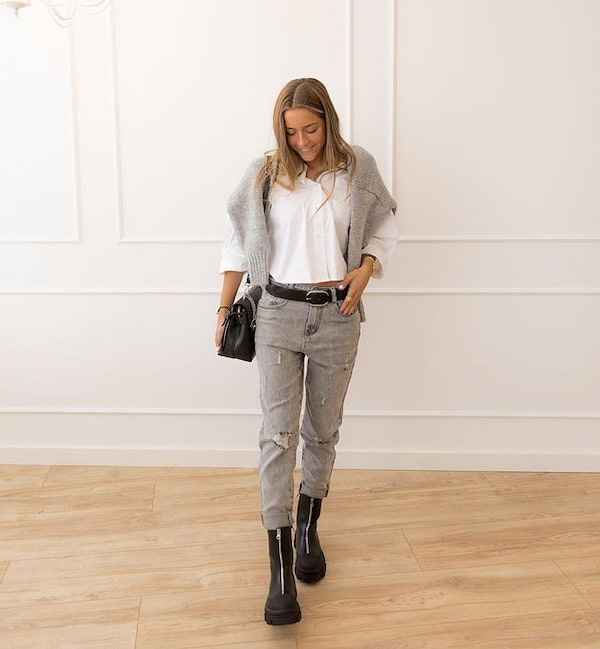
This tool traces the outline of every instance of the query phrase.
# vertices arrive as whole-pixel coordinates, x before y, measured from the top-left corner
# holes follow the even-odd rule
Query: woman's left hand
[[[337,287],[343,290],[347,285],[348,289],[347,296],[342,303],[339,311],[345,315],[352,315],[357,308],[363,292],[367,285],[372,275],[373,269],[373,264],[367,259],[360,267],[348,273],[342,281]]]

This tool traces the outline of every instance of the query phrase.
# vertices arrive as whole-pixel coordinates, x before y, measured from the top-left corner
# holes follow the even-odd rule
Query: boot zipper
[[[284,596],[285,592],[284,573],[283,558],[281,536],[281,530],[279,527],[277,530],[276,538],[278,542],[279,555],[280,565],[280,574],[281,590],[281,594]]]
[[[307,525],[305,531],[305,541],[306,555],[310,554],[309,539],[309,529],[312,522],[312,518],[314,503],[314,498],[311,497],[310,502],[309,514],[308,519]]]

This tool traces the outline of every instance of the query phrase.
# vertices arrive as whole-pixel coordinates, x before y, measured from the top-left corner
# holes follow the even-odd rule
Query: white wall
[[[600,81],[598,77],[600,4],[591,0],[309,0],[301,6],[286,0],[157,3],[115,0],[111,12],[80,16],[71,30],[60,30],[38,5],[22,11],[18,19],[0,12],[0,462],[38,463],[255,465],[259,421],[255,366],[215,357],[212,338],[219,289],[218,262],[225,201],[247,161],[272,145],[269,115],[278,90],[290,77],[317,76],[329,87],[348,138],[375,153],[384,177],[398,198],[402,238],[386,279],[371,284],[358,364],[347,401],[337,466],[525,470],[600,470],[600,343],[600,187]]]

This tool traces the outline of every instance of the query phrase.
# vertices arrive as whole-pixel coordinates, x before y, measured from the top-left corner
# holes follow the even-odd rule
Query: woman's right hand
[[[240,271],[225,271],[223,275],[223,283],[221,295],[217,312],[217,323],[215,335],[215,344],[217,353],[220,349],[223,335],[223,323],[228,313],[228,310],[234,301],[242,279],[245,273]]]
[[[215,341],[216,351],[218,352],[221,347],[221,343],[223,335],[223,324],[227,315],[228,311],[225,309],[220,309],[217,316],[217,323],[215,335]]]

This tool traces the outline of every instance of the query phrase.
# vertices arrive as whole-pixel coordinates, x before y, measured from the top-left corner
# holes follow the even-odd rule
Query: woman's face
[[[326,140],[325,125],[321,117],[307,109],[303,108],[296,108],[285,110],[283,115],[288,145],[300,156],[303,161],[309,165],[320,162]]]

